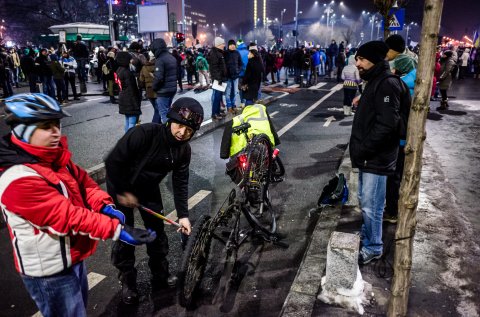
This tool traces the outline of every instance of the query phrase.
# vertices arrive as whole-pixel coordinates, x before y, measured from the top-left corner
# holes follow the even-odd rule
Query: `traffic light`
[[[185,40],[185,36],[184,33],[176,33],[176,39],[177,43],[181,43],[182,42]]]

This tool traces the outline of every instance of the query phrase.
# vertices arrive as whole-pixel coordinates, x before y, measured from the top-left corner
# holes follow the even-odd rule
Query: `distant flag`
[[[480,46],[480,40],[479,35],[477,30],[476,29],[474,34],[473,41],[473,46],[477,48]]]

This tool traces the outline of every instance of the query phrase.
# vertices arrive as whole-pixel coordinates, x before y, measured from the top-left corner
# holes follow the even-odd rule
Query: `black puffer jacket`
[[[166,43],[163,39],[155,39],[152,43],[152,51],[154,54],[156,59],[153,85],[153,89],[157,94],[157,96],[168,97],[175,95],[177,88],[177,62],[175,58],[168,51]]]
[[[130,71],[129,67],[130,61],[132,57],[129,52],[119,52],[116,57],[116,61],[119,66],[116,72],[121,83],[121,90],[119,94],[118,102],[119,106],[119,113],[126,115],[141,115],[141,95],[137,85],[134,73]]]
[[[386,74],[390,73],[388,62],[382,61],[371,68],[362,78],[368,81],[358,105],[358,109],[355,115],[353,123],[350,141],[350,154],[353,167],[358,167],[361,171],[371,173],[382,175],[391,175],[395,170],[399,144],[400,117],[399,112],[401,100],[401,96],[404,92],[404,88],[396,77],[385,78]],[[373,90],[377,86],[376,92]]]
[[[238,78],[240,73],[242,70],[243,64],[242,59],[240,53],[236,50],[227,50],[226,54],[225,55],[225,59],[227,71],[227,77],[230,79],[234,79]]]
[[[132,128],[121,138],[105,160],[108,190],[111,195],[126,192],[130,192],[137,196],[142,204],[154,194],[158,192],[159,184],[168,173],[172,171],[172,180],[175,206],[179,218],[188,217],[188,189],[189,167],[191,156],[191,148],[187,141],[177,144],[172,144],[167,135],[170,126],[148,123]]]
[[[247,88],[243,95],[245,99],[250,100],[258,100],[258,94],[262,80],[263,76],[264,70],[263,64],[261,59],[258,55],[252,58],[249,58],[245,74],[242,80],[242,85],[246,85]]]
[[[208,53],[207,59],[211,76],[212,81],[217,80],[224,83],[227,79],[227,71],[225,59],[224,55],[224,51],[215,47]]]

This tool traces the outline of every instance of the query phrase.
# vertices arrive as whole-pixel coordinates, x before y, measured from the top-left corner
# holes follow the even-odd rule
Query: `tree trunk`
[[[407,312],[409,291],[411,279],[412,250],[416,224],[416,210],[418,202],[419,187],[422,165],[423,144],[426,137],[425,126],[429,105],[433,75],[437,41],[443,5],[443,0],[425,0],[420,52],[414,96],[409,118],[407,136],[407,144],[405,148],[405,166],[400,190],[399,209],[399,216],[395,238],[394,275],[391,288],[392,294],[389,301],[388,312],[388,317],[406,316]]]

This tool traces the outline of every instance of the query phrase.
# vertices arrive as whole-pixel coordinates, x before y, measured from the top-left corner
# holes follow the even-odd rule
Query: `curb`
[[[200,129],[196,132],[192,140],[197,138],[214,130],[225,125],[225,123],[231,121],[233,117],[232,116],[228,116],[221,120],[215,121],[210,119],[205,121],[202,125]],[[96,183],[101,184],[105,182],[106,172],[104,162],[97,165],[87,169],[86,170],[88,174]],[[266,106],[277,100],[279,96],[271,96],[261,101]]]
[[[321,284],[321,279],[325,270],[327,257],[327,248],[331,233],[335,230],[339,222],[342,209],[342,205],[324,208],[320,214],[303,258],[280,313],[278,317],[311,317]],[[358,203],[356,191],[358,178],[356,169],[352,169],[349,152],[349,148],[347,147],[338,170],[339,173],[344,173],[347,178],[350,194],[349,199],[346,205],[350,206]]]

